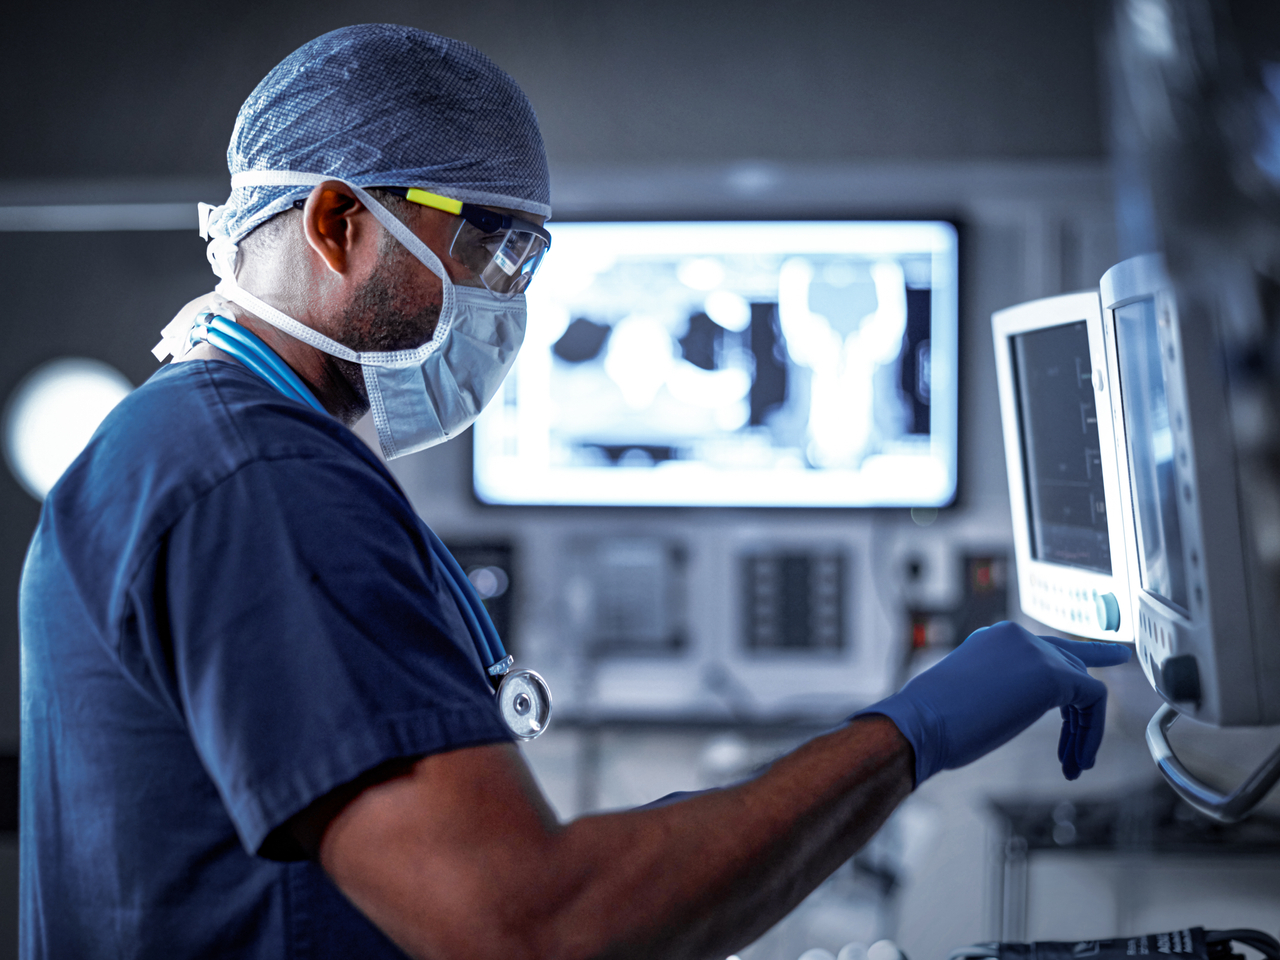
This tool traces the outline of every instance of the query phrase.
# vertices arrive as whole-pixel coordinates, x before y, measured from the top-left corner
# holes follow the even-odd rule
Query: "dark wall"
[[[1082,158],[1102,154],[1095,47],[1096,0],[799,0],[792,2],[665,0],[476,0],[466,3],[312,0],[221,0],[217,3],[142,0],[132,3],[14,4],[0,33],[0,108],[7,148],[0,152],[0,178],[225,176],[224,152],[237,107],[265,72],[296,46],[329,29],[353,22],[383,20],[420,26],[470,41],[498,61],[526,88],[540,116],[553,164],[738,160],[833,161],[870,158]]]

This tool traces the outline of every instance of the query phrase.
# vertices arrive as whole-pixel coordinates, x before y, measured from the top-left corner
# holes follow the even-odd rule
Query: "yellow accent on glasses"
[[[382,187],[387,191],[414,203],[443,211],[461,219],[450,244],[449,255],[471,270],[491,292],[501,297],[515,296],[526,289],[550,245],[551,235],[546,229],[534,222],[440,195],[420,188],[400,187]]]
[[[463,202],[449,198],[417,188],[408,188],[404,197],[409,201],[456,215],[462,215]]]

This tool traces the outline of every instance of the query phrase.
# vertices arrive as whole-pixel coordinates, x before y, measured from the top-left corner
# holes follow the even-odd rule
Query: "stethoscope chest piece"
[[[532,740],[545,731],[551,712],[551,696],[548,685],[537,672],[521,669],[506,674],[499,687],[497,695],[499,707],[503,720],[514,735],[521,740]]]

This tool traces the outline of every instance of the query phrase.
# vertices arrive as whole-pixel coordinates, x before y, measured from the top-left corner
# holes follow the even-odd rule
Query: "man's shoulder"
[[[51,577],[71,582],[88,605],[91,618],[107,633],[118,619],[123,589],[148,569],[161,542],[200,505],[218,501],[210,510],[218,519],[200,533],[211,549],[246,528],[260,534],[281,523],[320,523],[327,512],[315,503],[336,501],[407,523],[411,510],[394,480],[364,443],[337,420],[281,396],[251,372],[222,361],[190,361],[162,370],[118,405],[47,496],[27,568],[27,583],[33,597]]]
[[[163,368],[121,403],[108,419],[95,442],[130,453],[134,460],[167,459],[179,463],[200,464],[212,469],[233,470],[257,459],[355,456],[377,469],[378,460],[363,443],[336,419],[283,396],[255,374],[236,363],[215,360],[184,362]]]
[[[340,465],[343,476],[374,485],[396,485],[372,451],[341,422],[281,395],[247,369],[226,361],[193,361],[166,366],[112,410],[87,447],[51,491],[46,508],[65,517],[128,514],[131,524],[141,521],[153,531],[172,523],[195,501],[254,464],[278,465],[278,470],[323,470],[324,465]]]
[[[336,419],[283,396],[252,372],[233,362],[212,360],[172,364],[160,370],[112,411],[87,452],[89,459],[105,454],[112,460],[126,459],[135,464],[153,462],[184,472],[195,471],[213,476],[227,474],[257,460],[297,458],[357,458],[376,471],[382,470],[378,460],[364,443]]]

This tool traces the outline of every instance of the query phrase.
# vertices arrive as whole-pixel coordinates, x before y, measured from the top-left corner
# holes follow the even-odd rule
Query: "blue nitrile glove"
[[[1116,644],[1039,637],[1008,621],[975,631],[951,654],[906,684],[901,691],[854,715],[882,714],[892,720],[913,747],[916,760],[916,786],[940,770],[962,767],[1012,739],[1054,706],[1060,708],[1063,720],[1058,753],[1065,777],[1072,781],[1093,764],[1103,735],[1107,692],[1104,684],[1088,675],[1085,667],[1117,665],[1129,660],[1129,648]]]

